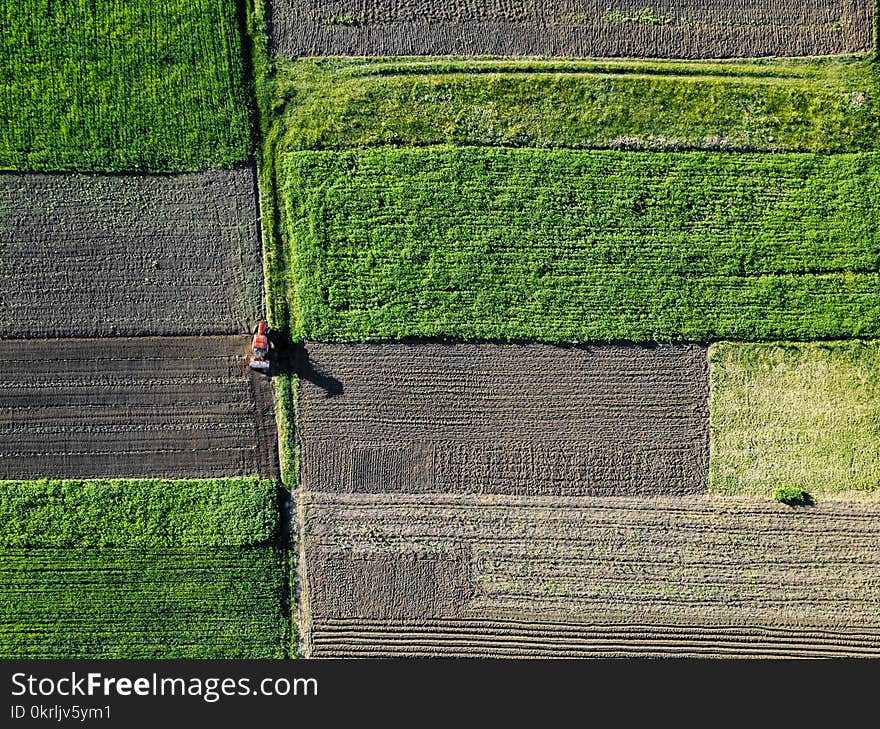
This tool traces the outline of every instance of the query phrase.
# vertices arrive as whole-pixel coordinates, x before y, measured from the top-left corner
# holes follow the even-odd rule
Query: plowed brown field
[[[880,507],[836,502],[795,510],[769,500],[732,500],[719,497],[585,498],[436,495],[376,495],[311,493],[304,503],[307,565],[303,628],[306,644],[313,656],[437,655],[548,656],[658,655],[747,656],[880,655],[880,634],[876,619],[880,606]]]
[[[249,331],[262,312],[262,265],[253,168],[165,176],[0,174],[0,337],[70,337],[181,334],[229,334]]]
[[[333,55],[377,56],[396,55],[615,56],[701,58],[820,55],[867,51],[873,47],[874,3],[870,0],[729,0],[655,0],[562,0],[548,3],[541,0],[493,0],[485,3],[468,0],[386,0],[366,4],[363,0],[271,0],[273,42],[277,54],[290,57]]]
[[[390,493],[425,492],[587,495],[702,493],[706,487],[708,464],[708,368],[704,346],[608,346],[565,348],[542,345],[446,344],[343,345],[310,343],[300,391],[301,484],[305,490]]]
[[[247,336],[231,337],[46,340],[32,341],[0,341],[0,359],[4,364],[4,376],[0,385],[0,479],[103,477],[213,477],[257,474],[277,478],[277,448],[271,387],[265,378],[248,370],[245,359],[249,343]]]

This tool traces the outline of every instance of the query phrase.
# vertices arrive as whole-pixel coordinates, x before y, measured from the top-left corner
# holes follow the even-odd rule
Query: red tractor
[[[251,355],[248,363],[250,368],[259,371],[268,373],[270,368],[269,353],[270,348],[268,336],[269,329],[268,324],[264,321],[260,321],[257,326],[252,342]]]

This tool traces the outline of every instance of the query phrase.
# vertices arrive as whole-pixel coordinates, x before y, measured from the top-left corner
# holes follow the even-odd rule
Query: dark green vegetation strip
[[[198,480],[90,480],[0,481],[0,547],[10,548],[25,547],[191,547],[240,546],[267,543],[275,537],[279,517],[277,488],[271,481],[254,478],[231,478]]]
[[[285,570],[283,555],[271,547],[185,550],[138,550],[134,549],[74,550],[6,550],[0,553],[0,658],[285,658],[289,639],[289,624],[283,605]]]
[[[294,301],[294,334],[318,340],[370,340],[413,336],[582,342],[600,340],[812,339],[880,334],[880,156],[874,154],[830,156],[792,155],[432,148],[428,150],[385,149],[359,152],[300,152],[284,157],[284,229],[291,269],[271,272],[288,283]]]
[[[877,492],[880,487],[880,341],[852,341],[846,342],[748,344],[727,342],[713,345],[709,353],[711,389],[710,424],[711,432],[710,491],[772,497],[777,489],[803,490],[815,497],[848,490],[853,495]]]
[[[22,0],[0,3],[0,120],[0,168],[23,170],[179,170],[232,165],[247,159],[250,149],[250,124],[236,0],[71,0],[64,2]]]
[[[332,149],[384,145],[417,146],[436,144],[631,149],[722,149],[748,151],[799,151],[838,152],[880,149],[880,70],[870,59],[865,57],[741,62],[486,60],[394,59],[379,61],[346,59],[300,60],[275,59],[275,74],[269,78],[267,103],[278,120],[273,135],[283,140],[284,149]]]

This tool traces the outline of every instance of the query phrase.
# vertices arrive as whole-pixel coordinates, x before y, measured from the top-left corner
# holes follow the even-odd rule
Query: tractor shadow
[[[344,392],[343,382],[319,370],[310,359],[308,351],[303,344],[294,342],[286,332],[270,331],[269,336],[270,342],[273,348],[273,374],[285,374],[294,375],[322,389],[328,398],[341,396]]]

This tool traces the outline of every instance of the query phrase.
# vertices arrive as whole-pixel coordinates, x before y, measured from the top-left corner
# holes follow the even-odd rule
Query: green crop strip
[[[0,481],[0,548],[34,547],[59,548],[114,547],[188,547],[243,546],[269,543],[275,539],[279,517],[277,488],[271,481],[253,478],[195,480],[82,480]]]
[[[0,658],[236,658],[245,659],[285,657],[289,643],[288,619],[283,610],[285,567],[283,555],[271,546],[254,548],[166,549],[36,550],[7,549],[0,552]]]
[[[157,171],[191,170],[232,165],[247,160],[251,150],[248,92],[246,86],[236,0],[69,0],[65,2],[23,0],[3,3],[0,12],[0,110],[0,169],[28,170]]]
[[[281,494],[273,482],[257,478],[190,480],[60,480],[0,482],[0,658],[233,658],[282,657],[290,653],[290,625],[286,607],[287,555],[279,533]]]
[[[433,148],[425,150],[380,149],[357,152],[304,152],[285,155],[282,214],[292,270],[272,272],[293,281],[294,335],[325,340],[378,340],[415,336],[562,342],[743,339],[750,340],[850,337],[880,334],[880,155],[737,154]]]
[[[852,341],[846,342],[745,344],[720,342],[710,347],[710,425],[711,431],[710,492],[770,497],[779,489],[802,490],[816,497],[847,491],[852,496],[880,493],[880,341]]]
[[[276,135],[284,149],[341,149],[346,147],[452,145],[628,149],[846,152],[880,149],[880,72],[870,58],[860,57],[741,62],[508,60],[387,59],[358,61],[353,59],[276,60],[270,83],[264,87],[266,109],[275,115]]]

